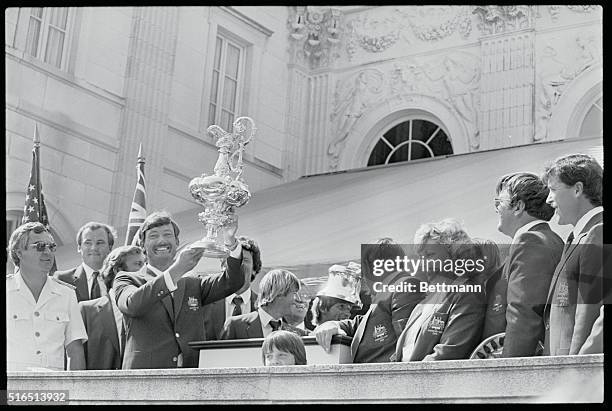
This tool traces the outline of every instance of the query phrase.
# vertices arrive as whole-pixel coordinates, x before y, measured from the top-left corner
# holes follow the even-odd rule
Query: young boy
[[[266,337],[262,346],[262,359],[265,366],[288,365],[306,365],[307,363],[305,348],[304,344],[301,338],[293,332],[283,330],[279,330],[273,332]]]

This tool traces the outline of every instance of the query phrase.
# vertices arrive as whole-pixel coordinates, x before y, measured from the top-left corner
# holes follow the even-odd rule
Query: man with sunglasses
[[[507,260],[503,268],[495,273],[487,282],[487,307],[483,335],[483,339],[505,331],[502,357],[519,357],[536,355],[539,341],[544,341],[544,330],[543,315],[546,298],[555,267],[561,257],[564,241],[551,229],[548,223],[555,211],[546,201],[549,191],[537,175],[525,172],[517,172],[503,176],[498,183],[496,189],[495,208],[499,218],[498,230],[512,239]]]
[[[38,369],[57,370],[64,370],[64,353],[66,356],[68,370],[85,370],[85,358],[82,344],[88,339],[80,313],[74,288],[70,285],[49,276],[54,260],[56,245],[51,234],[43,224],[36,222],[22,224],[10,236],[8,251],[17,269],[15,273],[7,276],[6,288],[7,304],[7,371],[25,371]]]

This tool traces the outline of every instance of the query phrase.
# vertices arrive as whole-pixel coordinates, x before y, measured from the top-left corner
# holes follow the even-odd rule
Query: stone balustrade
[[[124,370],[118,371],[8,372],[8,390],[68,390],[69,404],[146,404],[205,403],[228,404],[263,403],[471,403],[544,402],[603,402],[603,354],[596,355],[518,358],[486,360],[461,360],[428,362],[365,364],[321,364],[297,366],[185,369]]]

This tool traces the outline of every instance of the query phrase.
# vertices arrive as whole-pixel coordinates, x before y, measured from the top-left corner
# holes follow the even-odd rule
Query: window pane
[[[39,17],[37,18],[42,18],[42,14],[43,10],[42,8],[32,8],[31,11],[31,15],[34,16]]]
[[[51,11],[50,24],[56,27],[64,29],[66,28],[68,9],[66,8],[51,8],[50,11]]]
[[[405,144],[397,149],[391,157],[387,163],[388,164],[399,162],[402,162],[408,160],[408,144]],[[414,149],[414,144],[413,147]]]
[[[219,73],[217,70],[213,70],[213,74],[211,88],[211,102],[216,103],[217,103],[218,94],[219,78]]]
[[[221,109],[221,118],[220,125],[224,130],[229,131],[231,130],[232,117],[230,113],[225,110]]]
[[[227,109],[232,112],[236,111],[235,110],[235,106],[237,86],[237,82],[226,77],[225,80],[223,92],[224,96],[223,99],[223,108]]]
[[[413,122],[412,139],[421,141],[426,142],[436,130],[438,127],[434,124],[428,121],[420,120],[414,120]]]
[[[31,55],[35,57],[37,56],[39,39],[40,33],[41,22],[33,18],[30,18],[30,23],[28,29],[26,44],[26,52]]]
[[[216,107],[214,104],[210,104],[209,111],[209,115],[208,119],[209,125],[215,124],[215,119]]]
[[[408,140],[409,136],[410,120],[405,122],[401,123],[391,129],[384,134],[384,136],[393,146],[397,146],[404,141]]]
[[[453,154],[452,146],[446,134],[441,130],[440,130],[428,145],[433,151],[435,156],[445,155],[449,154]]]
[[[44,61],[57,67],[60,68],[61,64],[63,46],[64,42],[64,33],[53,28],[49,27],[49,33],[47,41],[47,45],[45,53],[45,57]]]
[[[218,70],[220,70],[221,63],[221,59],[222,39],[219,37],[216,38],[216,43],[214,61],[214,68]]]
[[[391,151],[391,148],[383,140],[379,140],[375,146],[371,154],[367,165],[370,166],[384,164],[387,157]]]
[[[410,160],[416,160],[418,159],[431,157],[431,155],[429,151],[426,147],[418,143],[412,143],[411,154],[411,156]]]
[[[237,80],[238,75],[239,63],[240,49],[230,44],[228,44],[226,61],[225,74]]]

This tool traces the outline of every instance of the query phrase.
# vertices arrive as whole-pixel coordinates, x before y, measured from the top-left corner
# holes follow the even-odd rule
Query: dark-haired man
[[[104,260],[113,247],[116,236],[114,228],[106,224],[95,222],[88,222],[79,229],[76,237],[77,249],[82,259],[82,263],[75,267],[69,270],[55,272],[54,277],[60,280],[76,287],[76,294],[79,302],[98,298],[102,296],[104,287],[103,282],[100,276],[100,272]]]
[[[224,233],[226,244],[231,251],[227,261],[227,269],[222,273],[201,278],[194,275],[187,275],[197,264],[203,255],[204,249],[188,246],[177,253],[179,242],[179,228],[167,212],[155,212],[148,216],[139,230],[139,245],[145,250],[148,260],[147,268],[135,273],[120,272],[116,277],[113,287],[118,308],[124,315],[126,341],[122,369],[198,367],[199,351],[192,349],[187,343],[205,340],[203,314],[203,305],[224,298],[237,290],[243,285],[244,275],[241,271],[242,246],[234,236],[236,226],[228,227]]]
[[[488,301],[483,334],[483,338],[505,331],[502,357],[522,357],[535,355],[539,341],[544,341],[544,330],[543,315],[546,298],[554,270],[560,258],[564,241],[552,231],[548,223],[554,213],[554,209],[547,203],[548,189],[536,174],[524,172],[518,172],[503,176],[496,186],[495,208],[499,217],[498,230],[512,239],[508,257],[502,270],[497,272],[487,283]]]
[[[546,334],[543,353],[551,355],[571,355],[578,354],[592,330],[603,302],[603,293],[610,288],[610,271],[602,269],[605,265],[603,249],[603,216],[602,197],[603,169],[593,157],[582,154],[573,154],[556,159],[550,166],[546,167],[543,179],[550,190],[547,201],[556,211],[560,225],[572,224],[574,228],[568,237],[561,258],[553,276],[548,294],[545,314]]]
[[[249,313],[258,310],[256,305],[258,296],[250,287],[252,282],[261,269],[261,263],[260,250],[254,244],[244,243],[243,245],[242,270],[245,276],[243,286],[238,290],[225,298],[206,305],[204,308],[204,324],[206,336],[206,340],[218,340],[226,320],[230,317]]]

